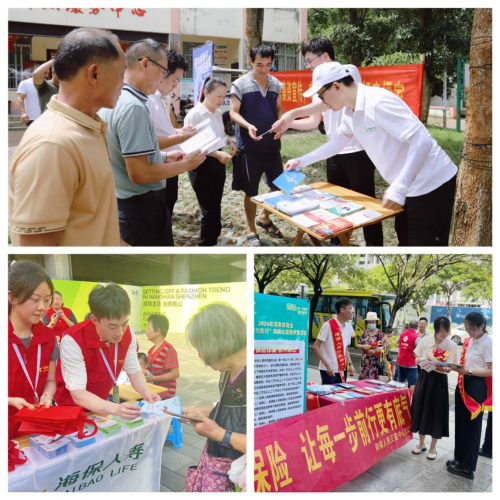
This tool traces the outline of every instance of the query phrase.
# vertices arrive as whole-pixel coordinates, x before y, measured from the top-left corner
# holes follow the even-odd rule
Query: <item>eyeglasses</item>
[[[309,67],[314,60],[324,54],[324,52],[322,52],[311,59],[305,59],[306,67]]]
[[[333,83],[333,82],[326,85],[325,86],[323,91],[319,94],[318,95],[319,99],[324,102],[323,94],[332,87]]]
[[[169,74],[170,73],[169,70],[155,61],[148,58],[145,58],[146,59],[151,62],[165,71],[163,78],[166,78]],[[141,62],[144,58],[141,58],[137,60]]]

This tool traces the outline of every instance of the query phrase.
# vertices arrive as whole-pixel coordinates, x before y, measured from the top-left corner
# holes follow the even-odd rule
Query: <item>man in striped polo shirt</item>
[[[266,230],[271,237],[283,237],[278,227],[274,225],[269,216],[269,212],[263,209],[256,219],[256,206],[250,199],[258,194],[259,185],[263,172],[266,176],[266,182],[272,191],[279,190],[272,182],[284,172],[280,151],[281,147],[280,138],[282,134],[267,133],[283,113],[280,95],[282,83],[270,74],[275,52],[270,46],[260,45],[251,49],[250,55],[252,71],[233,82],[230,93],[230,117],[236,124],[236,142],[238,153],[233,159],[233,178],[232,189],[245,191],[244,205],[248,225],[247,240],[249,246],[261,246],[259,237],[256,233],[256,225]]]
[[[165,388],[164,392],[160,393],[160,397],[165,398],[170,398],[174,397],[176,393],[177,379],[180,375],[178,357],[175,349],[166,339],[169,327],[169,322],[167,317],[160,314],[153,314],[148,317],[148,327],[146,333],[147,339],[155,344],[148,352],[148,360],[147,369],[151,374],[146,377],[146,381]]]

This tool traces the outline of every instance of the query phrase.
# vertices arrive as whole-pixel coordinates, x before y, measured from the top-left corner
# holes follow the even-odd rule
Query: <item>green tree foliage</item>
[[[414,62],[415,54],[423,54],[431,88],[431,95],[443,95],[443,75],[446,67],[449,92],[456,82],[456,57],[460,54],[469,54],[474,9],[447,8],[423,9],[414,8],[396,9],[365,8],[337,9],[314,8],[308,10],[308,34],[310,38],[325,36],[331,40],[335,49],[336,59],[344,64],[351,63],[358,66],[380,64],[380,57],[385,57],[387,62],[393,61],[399,65],[405,56]]]

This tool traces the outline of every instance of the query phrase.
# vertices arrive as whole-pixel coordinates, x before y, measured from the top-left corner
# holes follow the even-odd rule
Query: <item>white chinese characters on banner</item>
[[[9,473],[9,492],[82,492],[137,492],[156,492],[160,489],[161,459],[162,451],[171,418],[167,416],[157,416],[145,419],[143,425],[134,429],[128,429],[124,425],[118,434],[108,437],[98,432],[96,436],[96,443],[80,449],[68,444],[68,453],[50,460],[32,448],[23,448],[28,460],[26,464],[16,467],[15,471]]]

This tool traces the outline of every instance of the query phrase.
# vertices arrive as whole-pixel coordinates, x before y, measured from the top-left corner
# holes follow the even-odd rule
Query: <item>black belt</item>
[[[164,197],[166,189],[162,187],[161,189],[147,192],[142,194],[123,199],[118,198],[118,203],[125,202],[142,202],[150,200],[154,198]]]

